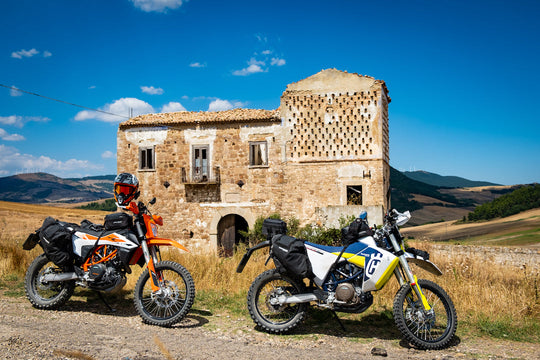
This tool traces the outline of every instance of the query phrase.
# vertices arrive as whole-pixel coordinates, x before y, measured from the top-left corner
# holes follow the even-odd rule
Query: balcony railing
[[[182,183],[187,184],[220,184],[220,168],[217,166],[210,169],[212,170],[206,173],[202,172],[196,173],[196,174],[183,167],[181,169],[181,179]]]

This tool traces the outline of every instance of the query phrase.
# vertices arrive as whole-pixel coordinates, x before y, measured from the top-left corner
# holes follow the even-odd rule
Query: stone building
[[[158,200],[152,209],[164,217],[165,223],[160,234],[175,238],[193,250],[233,252],[233,244],[241,239],[238,232],[252,226],[258,217],[278,213],[284,218],[295,217],[303,224],[310,223],[335,227],[340,217],[367,211],[369,222],[380,224],[390,201],[389,182],[390,178],[389,159],[388,108],[390,100],[385,83],[368,76],[328,69],[295,83],[289,84],[281,97],[280,106],[277,110],[238,109],[216,112],[184,112],[142,115],[119,124],[117,148],[119,172],[131,172],[139,178],[142,198],[148,200],[155,196]]]

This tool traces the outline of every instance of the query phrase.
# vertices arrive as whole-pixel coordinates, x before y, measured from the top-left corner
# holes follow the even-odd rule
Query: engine
[[[335,269],[331,278],[340,283],[335,286],[334,291],[329,291],[328,294],[327,303],[331,303],[336,311],[360,313],[364,311],[371,306],[373,299],[371,293],[362,291],[363,273],[363,269],[347,262],[345,262]],[[329,283],[329,287],[333,288]]]
[[[121,289],[126,283],[126,278],[123,271],[119,270],[112,264],[99,263],[91,266],[88,271],[87,277],[87,281],[88,287],[95,290],[111,292],[112,291]]]
[[[112,291],[121,289],[126,283],[126,279],[124,267],[118,256],[118,250],[110,246],[99,246],[94,252],[86,264],[88,266],[87,271],[84,275],[85,285],[94,290],[110,292]]]
[[[352,284],[348,283],[340,283],[336,288],[335,294],[335,298],[340,301],[348,303],[349,302],[353,299],[356,293],[355,288]]]

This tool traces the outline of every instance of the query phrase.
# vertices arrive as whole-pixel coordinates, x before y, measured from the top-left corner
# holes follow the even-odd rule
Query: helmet
[[[139,195],[139,182],[137,178],[132,174],[128,173],[122,173],[117,175],[114,181],[114,196],[117,207],[124,207],[128,205],[132,200],[136,199]]]

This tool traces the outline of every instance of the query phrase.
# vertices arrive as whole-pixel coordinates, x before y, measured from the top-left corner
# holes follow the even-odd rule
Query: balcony
[[[220,168],[217,166],[212,168],[210,172],[198,169],[198,171],[192,172],[183,167],[181,169],[181,180],[183,184],[190,185],[220,185]]]

